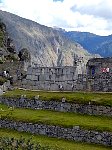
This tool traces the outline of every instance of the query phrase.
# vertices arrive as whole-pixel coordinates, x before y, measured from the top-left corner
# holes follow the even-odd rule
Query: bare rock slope
[[[65,65],[70,66],[68,65],[73,65],[73,62],[74,54],[80,56],[78,57],[83,57],[84,62],[88,62],[86,61],[93,56],[85,50],[77,43],[76,43],[69,39],[60,32],[59,31],[49,27],[41,25],[33,21],[19,17],[19,16],[3,11],[0,10],[0,18],[6,25],[7,31],[9,35],[13,41],[15,45],[17,53],[18,52],[23,48],[27,48],[31,54],[31,60],[32,62],[37,64],[40,66],[57,66]]]

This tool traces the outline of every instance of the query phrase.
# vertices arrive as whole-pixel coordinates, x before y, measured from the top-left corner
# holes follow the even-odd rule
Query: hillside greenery
[[[3,150],[24,150],[22,149],[29,150],[54,150],[52,149],[48,146],[44,146],[44,147],[39,144],[38,142],[36,143],[32,142],[31,139],[27,139],[26,141],[26,139],[22,137],[19,139],[17,139],[13,137],[12,138],[8,137],[0,137],[0,149]],[[56,150],[60,150],[57,148],[53,149]]]
[[[0,29],[0,47],[3,47],[3,43],[4,35],[3,31]]]
[[[6,81],[7,83],[7,79],[3,77],[0,76],[0,85],[3,85]]]

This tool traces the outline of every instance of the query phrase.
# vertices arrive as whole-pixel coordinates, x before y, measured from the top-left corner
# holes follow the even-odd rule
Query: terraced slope
[[[5,105],[0,104],[0,107],[5,111],[1,112],[3,117],[9,119],[13,120],[26,122],[39,123],[51,125],[57,125],[61,126],[66,127],[80,126],[81,128],[90,129],[98,130],[103,131],[111,131],[112,133],[112,118],[110,117],[103,117],[84,115],[77,114],[71,113],[58,112],[45,110],[36,110],[15,108],[13,111],[9,110]]]
[[[1,127],[4,128],[13,129],[21,132],[22,131],[30,132],[31,134],[27,133],[23,133],[24,136],[27,137],[32,134],[33,137],[35,137],[34,139],[36,142],[38,138],[43,144],[47,141],[49,145],[53,146],[54,141],[59,144],[60,149],[62,148],[66,150],[70,149],[71,150],[76,148],[78,150],[83,150],[81,149],[89,150],[90,148],[94,150],[107,149],[111,149],[112,145],[112,117],[107,117],[102,115],[100,116],[87,115],[75,113],[66,112],[62,112],[47,110],[38,110],[27,108],[16,108],[5,106],[7,105],[0,104],[0,111],[1,117],[0,121],[1,123]],[[12,98],[16,96],[16,98],[21,96],[21,94],[26,94],[26,97],[30,97],[31,98],[38,95],[39,94],[42,99],[47,98],[44,100],[49,100],[49,101],[57,98],[57,101],[61,101],[63,96],[68,98],[68,102],[73,103],[74,103],[74,100],[80,103],[86,103],[93,99],[96,99],[96,105],[105,104],[106,107],[106,100],[111,103],[112,99],[112,97],[111,93],[77,93],[66,92],[66,93],[49,92],[33,91],[14,90],[14,91],[7,92],[4,96],[7,97],[13,97],[9,99],[17,100]],[[6,130],[4,129],[0,129],[0,136],[3,132],[5,137],[5,135],[11,136],[14,135],[18,138],[18,134],[23,134],[13,131]],[[45,135],[45,137],[36,135],[34,135],[34,133],[36,134]],[[51,138],[47,138],[49,137],[55,137],[51,143]],[[96,145],[90,144],[85,144],[88,143],[93,143]],[[65,141],[65,139],[69,139],[69,141]],[[70,142],[70,140],[74,140],[74,142]],[[104,145],[102,146],[98,146],[98,144]],[[104,100],[103,103],[101,103],[101,100]],[[105,145],[109,145],[107,146],[105,148]],[[62,141],[62,145],[60,144]],[[84,142],[84,144],[81,143]],[[84,99],[83,97],[84,94]],[[59,139],[64,139],[62,140]]]

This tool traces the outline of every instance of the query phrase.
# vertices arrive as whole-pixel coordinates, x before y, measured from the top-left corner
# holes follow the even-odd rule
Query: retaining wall
[[[98,144],[100,144],[108,146],[112,146],[112,133],[106,132],[91,131],[82,129],[78,126],[73,126],[75,127],[68,128],[52,125],[37,124],[21,122],[12,121],[8,120],[4,120],[0,119],[0,127],[3,128],[13,129],[19,131],[19,132],[23,131],[32,133],[33,134],[46,135],[50,137],[54,137],[66,139],[71,140],[83,142]]]
[[[90,103],[91,104],[85,104],[71,103],[63,102],[51,101],[47,101],[37,100],[35,99],[29,100],[25,98],[16,99],[12,98],[6,98],[0,97],[0,103],[2,103],[12,107],[12,106],[20,108],[24,108],[39,109],[45,109],[58,111],[65,112],[71,112],[84,114],[93,115],[97,115],[112,116],[112,107],[110,106],[102,106],[94,105]]]

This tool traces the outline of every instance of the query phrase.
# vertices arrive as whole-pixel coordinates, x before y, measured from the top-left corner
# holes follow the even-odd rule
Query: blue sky
[[[2,0],[2,4],[0,0],[0,1],[0,9],[3,10],[7,11],[20,16],[26,18],[30,19],[44,25],[53,27],[54,26],[60,27],[65,29],[68,31],[78,31],[91,32],[100,35],[108,35],[112,34],[112,0],[30,0]]]

